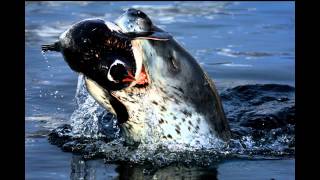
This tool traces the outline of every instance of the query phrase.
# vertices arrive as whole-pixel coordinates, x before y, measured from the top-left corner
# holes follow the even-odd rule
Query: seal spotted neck
[[[99,104],[116,115],[123,135],[128,144],[165,142],[182,143],[188,145],[206,144],[209,140],[218,141],[223,140],[227,141],[230,137],[229,126],[224,114],[220,99],[212,81],[203,70],[194,58],[167,33],[154,25],[146,14],[139,10],[129,9],[116,20],[116,24],[99,20],[85,20],[74,25],[60,36],[59,42],[52,45],[43,46],[43,50],[53,50],[60,51],[71,68],[75,71],[84,74],[87,88],[89,92]],[[114,64],[121,65],[116,69],[112,68]]]

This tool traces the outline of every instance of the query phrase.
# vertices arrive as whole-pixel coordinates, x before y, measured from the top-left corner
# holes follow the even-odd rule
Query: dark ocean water
[[[59,53],[42,54],[40,46],[49,42],[54,42],[62,32],[75,22],[87,18],[100,18],[112,21],[122,14],[123,10],[130,7],[138,8],[150,16],[154,23],[172,34],[199,62],[214,80],[219,91],[224,93],[226,89],[241,85],[252,84],[264,84],[268,83],[294,86],[295,80],[295,2],[151,2],[32,2],[25,5],[26,11],[25,38],[25,56],[26,77],[25,82],[26,110],[25,119],[26,175],[27,179],[110,179],[114,178],[125,179],[130,177],[130,179],[153,178],[164,179],[168,177],[174,179],[206,177],[212,179],[294,179],[294,170],[295,162],[294,158],[282,158],[278,160],[247,160],[240,159],[225,161],[211,168],[183,167],[176,165],[163,168],[151,175],[142,167],[123,164],[106,164],[101,160],[94,160],[84,161],[77,155],[61,151],[61,149],[48,143],[47,136],[49,132],[61,124],[70,123],[70,116],[76,108],[75,95],[77,87],[78,75],[70,70]],[[226,101],[228,108],[233,107]]]

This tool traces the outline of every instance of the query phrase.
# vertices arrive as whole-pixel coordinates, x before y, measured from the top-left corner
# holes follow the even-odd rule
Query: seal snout
[[[148,18],[146,14],[143,12],[139,10],[132,8],[130,8],[126,10],[126,14],[127,13],[129,14],[127,15],[134,16],[141,18],[145,18],[144,19]]]

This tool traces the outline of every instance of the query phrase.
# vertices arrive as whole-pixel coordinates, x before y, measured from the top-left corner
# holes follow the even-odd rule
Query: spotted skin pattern
[[[227,142],[230,138],[230,130],[229,125],[224,113],[220,98],[212,80],[190,54],[170,36],[164,31],[153,24],[148,16],[141,11],[134,9],[129,9],[115,21],[123,32],[132,32],[136,33],[145,32],[155,32],[150,36],[157,37],[164,37],[169,40],[163,41],[149,39],[135,39],[131,40],[131,46],[137,68],[135,76],[137,79],[144,65],[146,74],[149,81],[147,86],[139,87],[133,82],[129,87],[116,91],[96,90],[100,88],[96,86],[87,86],[89,91],[102,106],[119,116],[116,111],[110,104],[110,100],[115,99],[123,105],[128,116],[129,117],[120,123],[123,136],[128,144],[143,143],[156,143],[160,142],[165,143],[180,143],[188,145],[206,145],[210,140],[218,141],[222,140]]]
[[[179,86],[179,83],[176,83],[174,79],[168,81],[158,77],[162,77],[154,73],[147,73],[150,80],[150,84],[143,88],[135,86],[116,91],[107,92],[91,81],[86,80],[87,87],[89,91],[101,105],[111,112],[116,113],[108,100],[111,96],[115,98],[125,106],[129,116],[127,121],[122,124],[121,125],[122,132],[128,144],[143,143],[149,143],[168,142],[190,144],[202,144],[206,143],[208,139],[217,139],[214,129],[208,125],[206,118],[203,114],[198,113],[194,106],[185,101],[185,97],[190,95],[184,93],[188,91]],[[142,48],[141,43],[144,41],[137,41],[133,46]],[[142,52],[141,49],[136,49],[135,53]],[[145,58],[143,55],[134,54],[138,57]],[[151,51],[149,55],[150,57],[152,52]],[[151,56],[157,56],[155,54]]]
[[[173,94],[181,94],[183,93],[169,86],[168,89],[158,88],[161,84],[161,82],[155,82],[155,83],[144,89],[132,87],[134,88],[111,92],[112,96],[116,98],[126,106],[129,116],[129,120],[122,125],[123,134],[124,134],[128,142],[154,143],[168,141],[179,143],[187,143],[189,144],[193,141],[197,139],[199,144],[202,138],[215,138],[212,129],[207,124],[203,116],[195,112],[194,108],[185,104],[180,103],[178,104],[174,102],[178,101],[182,103],[183,99],[178,96],[174,96]]]

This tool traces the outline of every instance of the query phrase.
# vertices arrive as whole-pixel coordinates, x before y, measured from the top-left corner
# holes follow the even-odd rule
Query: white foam
[[[175,18],[171,16],[163,16],[165,17],[160,17],[158,20],[163,24],[170,24],[176,22]]]
[[[50,121],[54,119],[53,117],[49,116],[27,116],[29,117],[25,117],[25,121]]]
[[[216,53],[219,55],[221,55],[231,57],[239,57],[237,56],[233,54],[232,55],[233,51],[230,49],[226,48],[222,48],[222,50],[221,48],[219,52]]]
[[[32,30],[39,36],[42,37],[50,37],[57,36],[63,31],[62,28],[60,29],[49,26],[43,26],[39,29]]]
[[[248,64],[222,64],[223,66],[234,67],[252,67],[252,65]]]
[[[165,10],[175,8],[173,5],[133,5],[132,8],[139,9],[152,9],[152,10],[156,9],[161,10]]]

